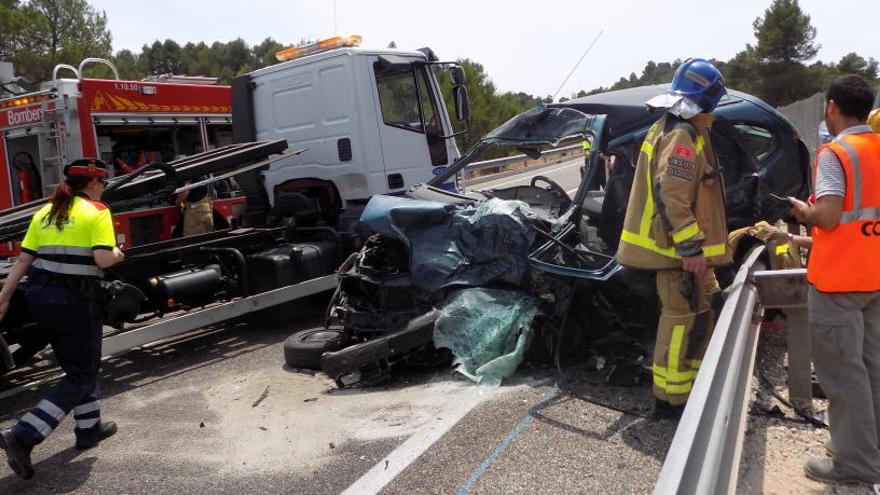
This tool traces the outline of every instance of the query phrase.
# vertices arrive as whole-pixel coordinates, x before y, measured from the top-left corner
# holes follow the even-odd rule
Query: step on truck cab
[[[346,209],[357,209],[374,194],[401,194],[410,187],[440,174],[460,156],[454,138],[453,122],[448,115],[437,77],[441,68],[449,68],[456,111],[457,127],[466,127],[468,107],[463,70],[454,63],[440,62],[429,48],[411,52],[394,49],[373,50],[358,47],[360,36],[333,38],[305,46],[290,48],[276,53],[280,63],[257,70],[233,80],[233,139],[238,142],[286,139],[291,149],[307,149],[302,154],[275,163],[253,182],[243,181],[249,200],[249,210],[256,222],[265,212],[255,210],[273,208],[279,215],[292,214],[289,210],[312,204],[331,217]],[[444,186],[454,191],[454,181]],[[264,194],[262,205],[255,198]]]

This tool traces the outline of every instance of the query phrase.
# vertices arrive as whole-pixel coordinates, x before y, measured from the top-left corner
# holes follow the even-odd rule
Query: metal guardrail
[[[810,340],[806,310],[808,286],[804,269],[766,270],[761,258],[766,250],[763,245],[751,251],[738,272],[719,318],[696,380],[654,490],[654,494],[732,494],[736,492],[750,390],[750,385],[755,359],[758,330],[766,308],[786,308],[789,378],[789,398],[797,405],[798,401],[811,402],[810,361]]]
[[[751,251],[738,272],[717,323],[711,340],[654,490],[655,495],[686,494],[731,494],[735,492],[739,469],[752,372],[754,366],[758,331],[764,308],[758,304],[758,292],[752,275],[765,267],[760,259],[765,249],[761,245]]]
[[[582,150],[582,144],[577,144],[543,151],[540,158],[536,160],[530,158],[524,154],[517,155],[471,163],[464,168],[460,183],[466,185],[477,183],[488,180],[496,179],[528,172],[546,166],[552,165],[560,162],[560,160],[549,161],[549,157],[556,155],[562,155],[567,159],[575,154],[570,152]],[[489,175],[473,178],[469,176],[473,173],[494,168],[498,168],[500,172]],[[500,170],[511,165],[521,165],[519,169],[504,171]]]

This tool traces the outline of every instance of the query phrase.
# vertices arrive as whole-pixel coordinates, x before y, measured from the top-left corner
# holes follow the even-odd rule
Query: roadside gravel
[[[804,474],[803,467],[808,458],[825,456],[824,443],[828,438],[828,430],[809,425],[790,408],[779,402],[764,390],[756,378],[753,382],[753,396],[762,407],[757,407],[755,401],[752,402],[743,449],[737,494],[770,494],[774,495],[795,494],[873,494],[875,490],[865,485],[828,485],[808,479]],[[782,397],[788,397],[788,390],[785,384],[787,359],[784,330],[763,330],[759,339],[757,370],[762,371]],[[827,400],[813,399],[814,410],[823,411],[827,408]],[[782,416],[774,417],[756,409],[771,409],[777,406]]]

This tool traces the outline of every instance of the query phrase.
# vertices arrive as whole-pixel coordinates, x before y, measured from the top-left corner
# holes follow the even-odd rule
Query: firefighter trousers
[[[659,270],[656,276],[656,286],[661,305],[661,310],[653,358],[653,390],[656,398],[674,406],[682,405],[686,402],[713,330],[715,319],[722,303],[719,286],[711,267],[702,277],[680,270]]]

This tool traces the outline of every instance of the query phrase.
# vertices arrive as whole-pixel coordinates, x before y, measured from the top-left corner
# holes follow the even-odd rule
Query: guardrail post
[[[811,353],[811,342],[808,324],[808,314],[805,308],[791,308],[786,310],[787,317],[785,326],[788,356],[788,376],[789,398],[796,406],[812,409]]]
[[[801,268],[755,272],[754,278],[759,291],[760,304],[768,308],[780,308],[786,312],[786,333],[788,357],[788,375],[789,397],[796,406],[812,409],[811,354],[811,345],[808,324],[808,313],[806,308],[808,285],[806,281],[806,270]]]

